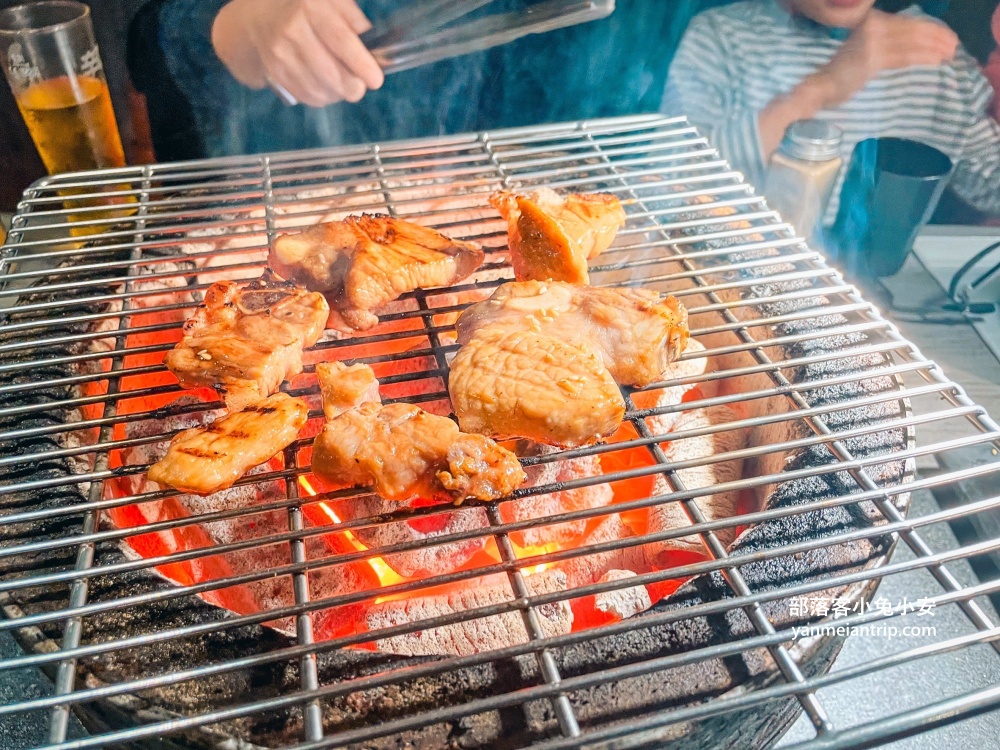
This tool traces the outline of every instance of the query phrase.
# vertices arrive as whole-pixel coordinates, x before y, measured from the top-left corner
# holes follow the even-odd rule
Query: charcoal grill
[[[1000,539],[936,553],[921,535],[926,527],[996,509],[997,497],[918,517],[908,514],[909,493],[994,474],[997,464],[916,477],[915,460],[999,440],[998,425],[798,237],[684,119],[640,116],[384,144],[120,169],[45,178],[25,192],[0,261],[7,311],[0,342],[0,506],[5,517],[0,549],[0,627],[18,637],[26,655],[0,662],[4,671],[40,668],[53,677],[54,693],[0,707],[0,715],[44,713],[50,726],[47,749],[151,745],[159,747],[544,747],[764,747],[804,709],[817,734],[808,747],[867,747],[994,708],[1000,703],[998,686],[971,684],[968,692],[859,726],[832,726],[818,692],[907,662],[979,647],[992,659],[1000,629],[976,599],[1000,590],[1000,581],[964,587],[947,568],[956,560],[997,550]],[[311,571],[414,549],[407,542],[315,558],[309,542],[319,536],[454,512],[440,507],[409,509],[316,526],[302,510],[350,492],[303,497],[298,477],[307,471],[293,445],[283,467],[248,476],[244,485],[281,481],[284,494],[264,506],[211,509],[187,519],[147,519],[127,529],[109,523],[112,512],[176,494],[146,489],[135,495],[108,494],[106,486],[141,470],[115,465],[114,453],[151,439],[115,431],[121,425],[161,419],[174,408],[194,415],[219,403],[126,410],[129,399],[181,395],[175,384],[147,380],[163,368],[134,358],[167,350],[153,335],[176,330],[212,279],[255,277],[270,237],[324,218],[365,210],[411,218],[485,245],[487,267],[452,293],[490,290],[511,274],[504,261],[505,232],[485,200],[496,187],[614,192],[626,201],[629,221],[614,247],[594,262],[593,284],[646,286],[676,294],[692,313],[692,334],[709,343],[706,355],[720,365],[692,384],[741,380],[741,390],[686,402],[688,411],[717,404],[764,403],[725,429],[748,429],[757,441],[737,450],[749,469],[726,487],[761,501],[740,518],[706,521],[698,501],[710,490],[686,488],[650,420],[682,407],[637,408],[626,391],[634,439],[561,454],[580,457],[640,447],[651,465],[575,480],[578,487],[655,475],[665,476],[669,491],[614,510],[680,502],[694,527],[658,536],[696,534],[709,558],[666,570],[536,594],[525,584],[534,568],[645,544],[657,534],[583,543],[581,547],[517,558],[511,536],[547,524],[600,520],[610,507],[589,508],[526,521],[504,522],[497,504],[482,504],[489,527],[454,531],[433,539],[440,545],[489,535],[501,556],[488,568],[510,582],[509,601],[372,632],[316,640],[309,613],[372,599],[371,590],[317,601],[310,596]],[[452,343],[449,313],[462,308],[462,298],[431,291],[410,295],[384,319],[403,328],[318,344],[325,357],[415,363],[383,385],[434,384],[417,394],[395,396],[426,404],[442,401]],[[801,625],[864,626],[912,621],[917,602],[865,609],[881,578],[926,569],[940,588],[919,606],[961,609],[972,630],[938,634],[934,643],[844,671],[827,673],[846,636],[830,629],[800,634]],[[203,582],[170,581],[153,568],[210,558],[225,545],[137,558],[120,543],[137,535],[223,521],[251,524],[260,513],[278,511],[287,519],[282,532],[229,546],[281,545],[288,562]],[[373,640],[503,612],[520,613],[527,641],[467,655],[409,657],[356,648]],[[598,627],[545,636],[538,613],[561,602],[682,576],[690,580],[646,612]],[[237,614],[206,601],[206,593],[281,576],[293,583],[294,601],[263,613]],[[94,195],[133,200],[111,218],[102,208],[62,208],[68,190],[81,202]],[[379,597],[482,574],[475,568],[407,582],[377,592]],[[954,437],[932,444],[916,443],[913,432],[930,423],[950,425]],[[70,736],[71,711],[88,727],[87,737]],[[889,561],[896,543],[910,547],[912,560]],[[825,603],[826,613],[801,611],[802,597]],[[413,345],[388,353],[374,347],[401,340]],[[741,534],[727,547],[719,533],[737,526]],[[288,632],[266,625],[281,617],[295,624]],[[527,496],[565,487],[544,486],[520,491]],[[695,465],[727,460],[728,453],[693,461]]]

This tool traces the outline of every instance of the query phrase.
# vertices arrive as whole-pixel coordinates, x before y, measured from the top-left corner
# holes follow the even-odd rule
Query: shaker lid
[[[812,119],[794,121],[787,129],[780,145],[780,150],[791,157],[809,161],[824,161],[837,157],[842,139],[842,130],[834,124],[820,120]]]

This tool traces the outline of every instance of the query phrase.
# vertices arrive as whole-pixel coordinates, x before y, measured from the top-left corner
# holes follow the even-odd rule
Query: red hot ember
[[[352,635],[370,637],[365,648],[410,655],[463,654],[524,642],[528,636],[508,575],[499,572],[502,558],[484,506],[470,501],[460,507],[427,498],[392,503],[368,492],[333,492],[311,473],[294,480],[306,526],[305,549],[309,602],[364,596],[348,605],[316,607],[312,614],[314,637],[320,640]],[[677,503],[618,512],[617,505],[671,490],[669,481],[656,473],[648,446],[573,457],[525,441],[507,444],[525,463],[528,479],[519,497],[498,504],[501,522],[521,525],[508,535],[530,595],[566,597],[534,608],[543,634],[555,635],[631,617],[673,592],[684,580],[670,577],[651,585],[630,584],[631,578],[706,558],[696,536],[670,542],[646,542],[641,538],[677,521]],[[173,528],[126,537],[122,545],[130,556],[152,558],[200,549],[210,554],[156,567],[161,575],[183,586],[239,576],[260,576],[256,580],[203,593],[204,600],[239,614],[265,613],[299,604],[293,585],[288,506],[289,484],[270,473],[286,469],[280,455],[231,488],[206,497],[163,492],[139,470],[106,482],[106,495],[139,501],[108,511],[108,520],[121,530],[164,521],[182,522]],[[159,351],[127,354],[124,366],[154,371],[124,378],[114,438],[138,443],[112,454],[112,468],[145,467],[162,457],[172,433],[216,419],[222,411],[203,411],[204,402],[218,402],[210,390],[177,397],[170,374],[157,371],[163,347],[175,344],[181,331],[156,324],[181,322],[183,312],[138,313],[133,324],[146,330],[128,336],[127,349],[162,347]],[[400,300],[389,317],[368,333],[379,343],[341,341],[333,351],[305,351],[305,371],[291,380],[291,391],[306,394],[315,415],[320,405],[313,367],[322,360],[373,361],[383,400],[410,399],[441,415],[448,415],[447,393],[420,319],[409,315],[411,301]],[[704,430],[738,417],[733,411],[686,409],[685,404],[711,393],[667,381],[653,384],[634,396],[636,408],[665,412],[646,419],[650,430],[663,436],[664,451],[688,462],[745,446],[746,434],[737,431],[723,445],[720,438],[673,440],[667,431]],[[703,374],[709,362],[694,342],[687,357],[664,376],[689,379]],[[730,477],[738,469],[723,461],[713,470],[691,470],[685,476],[695,488]],[[706,515],[735,513],[727,496],[707,499]],[[628,421],[608,440],[613,444],[638,437]],[[291,636],[295,631],[293,618],[285,616],[267,623]],[[574,595],[575,588],[607,583],[609,590],[595,595]],[[227,519],[199,520],[205,513],[233,512],[251,510]],[[314,416],[300,435],[316,435],[324,420]],[[297,450],[297,466],[308,466],[312,453],[308,447]],[[458,312],[435,315],[435,325],[451,325]],[[589,545],[622,542],[618,549],[593,552]],[[548,521],[552,516],[579,511],[583,519]],[[129,416],[154,412],[157,417],[129,421]],[[638,470],[646,473],[624,479],[617,472]],[[429,579],[437,576],[461,577],[446,584]],[[482,296],[477,292],[453,301],[465,303]],[[434,618],[447,624],[424,627],[420,623]],[[554,553],[563,559],[542,562],[538,557]],[[406,631],[381,636],[386,627]]]

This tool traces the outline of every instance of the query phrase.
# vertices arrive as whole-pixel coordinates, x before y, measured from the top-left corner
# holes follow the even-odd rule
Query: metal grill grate
[[[474,746],[480,739],[474,717],[520,714],[523,727],[499,726],[505,747],[635,746],[688,736],[708,747],[714,719],[760,730],[755,747],[785,727],[797,702],[816,730],[815,748],[870,746],[998,706],[1000,689],[970,681],[970,691],[855,727],[832,724],[818,693],[827,687],[962,649],[993,661],[1000,631],[984,598],[1000,591],[1000,581],[964,586],[947,566],[1000,548],[1000,540],[936,552],[925,540],[926,528],[996,510],[994,497],[920,516],[907,515],[908,493],[989,477],[999,464],[913,476],[914,463],[972,446],[998,446],[998,425],[802,242],[682,119],[644,116],[398,143],[123,169],[48,178],[26,192],[0,260],[7,317],[0,347],[0,502],[7,531],[0,542],[0,628],[19,636],[27,655],[0,661],[0,671],[43,667],[54,676],[55,693],[0,707],[0,715],[47,713],[50,748],[103,747],[133,741],[222,742],[229,738],[281,747],[377,746],[380,737],[433,746]],[[504,601],[388,628],[318,640],[313,615],[331,607],[371,603],[372,590],[317,599],[311,592],[312,572],[427,547],[411,541],[317,557],[309,544],[324,535],[447,517],[457,509],[432,506],[318,525],[307,510],[357,495],[346,490],[301,498],[304,438],[285,451],[284,465],[244,478],[244,488],[281,481],[285,496],[254,505],[211,509],[190,517],[144,516],[128,529],[112,524],[112,513],[168,500],[178,494],[144,487],[134,494],[110,492],[113,482],[140,478],[146,466],[119,465],[124,451],[162,440],[164,415],[194,416],[221,404],[164,405],[182,393],[158,363],[203,290],[215,279],[256,277],[273,235],[360,210],[389,212],[485,245],[486,267],[458,288],[409,294],[370,335],[325,340],[316,347],[322,359],[349,358],[397,369],[380,379],[389,397],[433,406],[445,399],[455,311],[512,276],[504,261],[505,230],[485,200],[499,186],[613,192],[627,201],[628,223],[614,246],[591,265],[594,285],[639,285],[673,293],[687,306],[711,367],[705,374],[648,388],[694,384],[696,396],[679,405],[638,408],[626,388],[628,440],[525,459],[528,466],[639,449],[649,462],[569,482],[521,489],[522,497],[663,475],[668,492],[538,519],[505,521],[499,503],[483,504],[488,527],[453,531],[432,539],[437,546],[490,537],[498,557],[470,568],[405,580],[378,591],[380,598],[492,574],[506,575],[512,594]],[[843,636],[801,636],[791,629],[821,616],[793,614],[795,599],[838,594],[855,607],[881,579],[919,570],[933,575],[939,590],[921,606],[959,609],[972,626],[866,664],[825,674]],[[374,640],[505,612],[521,613],[528,642],[467,654],[408,660],[377,657],[355,647]],[[670,569],[539,593],[531,589],[532,570],[691,534],[702,541],[703,557]],[[527,530],[642,509],[679,502],[694,527],[582,542],[580,547],[524,554],[511,537]],[[620,621],[555,635],[544,633],[540,612],[564,602],[683,577],[695,579],[651,610]],[[155,532],[181,533],[213,523],[251,524],[270,511],[288,515],[284,530],[209,546],[124,556],[119,543]],[[735,657],[757,665],[733,681],[681,695],[636,696],[609,714],[590,706],[609,684],[624,692],[654,675],[706,674]],[[165,585],[152,570],[173,564],[208,565],[215,555],[265,546],[285,550],[266,568]],[[294,599],[261,612],[225,615],[194,598],[280,577],[290,579]],[[738,430],[777,438],[686,461],[670,457],[668,442]],[[722,405],[736,408],[736,422],[659,435],[651,418]],[[744,475],[711,489],[685,487],[683,470],[743,459]],[[836,626],[891,624],[915,609],[913,603],[825,615]],[[705,497],[728,490],[761,501],[736,519],[707,519]],[[406,703],[433,680],[464,680],[488,670],[495,676],[457,699],[442,692]],[[67,194],[128,200],[112,224],[100,208],[62,208]],[[287,389],[296,396],[317,393],[309,366]],[[914,443],[913,429],[947,426],[947,440]],[[90,717],[86,737],[70,737],[72,710]],[[290,638],[258,626],[293,617]],[[888,562],[897,539],[914,553],[906,561]],[[268,717],[287,714],[282,734],[265,731]],[[722,628],[705,641],[691,634],[705,623]],[[805,502],[780,499],[809,489],[823,489]],[[751,529],[730,545],[722,540],[735,527]],[[418,733],[444,724],[447,735]]]

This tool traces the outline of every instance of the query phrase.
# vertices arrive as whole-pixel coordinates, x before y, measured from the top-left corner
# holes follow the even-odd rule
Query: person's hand
[[[368,90],[380,88],[384,79],[383,71],[358,36],[372,27],[354,0],[231,0],[217,15],[212,27],[212,43],[219,57],[238,81],[252,88],[260,89],[273,83],[283,87],[300,102],[317,107],[325,106],[340,100],[359,101]]]
[[[937,66],[954,57],[959,43],[957,35],[950,28],[931,20],[873,10],[851,34],[830,61],[814,75],[825,87],[825,106],[835,106],[847,101],[882,71],[921,65]]]
[[[758,117],[758,127],[762,152],[766,162],[778,147],[788,126],[797,120],[813,118],[820,110],[838,106],[849,100],[882,71],[920,65],[937,66],[954,57],[958,47],[958,38],[948,27],[930,20],[872,10],[865,19],[851,34],[828,63],[801,81],[789,93],[778,96],[763,109]]]

